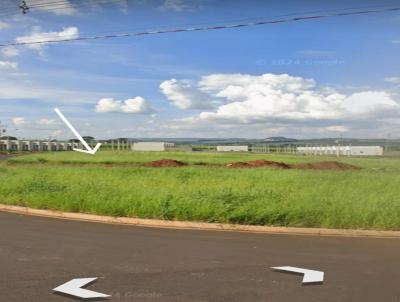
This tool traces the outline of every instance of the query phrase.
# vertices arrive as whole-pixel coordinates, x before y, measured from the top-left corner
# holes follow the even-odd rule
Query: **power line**
[[[186,27],[210,26],[210,24],[216,25],[219,24],[233,23],[242,22],[247,22],[254,21],[252,22],[260,21],[268,19],[275,18],[291,17],[296,16],[298,17],[304,15],[315,14],[320,13],[331,14],[335,12],[340,12],[360,10],[375,9],[379,9],[381,10],[389,8],[389,6],[375,5],[370,6],[366,6],[350,7],[338,9],[328,10],[323,10],[303,11],[295,13],[275,15],[266,17],[267,16],[247,18],[235,19],[214,22],[192,23],[186,23],[178,25],[174,25],[158,26],[152,29],[159,29],[176,27]],[[103,35],[107,36],[110,35],[118,35],[120,32],[97,32],[96,36]],[[137,31],[140,30],[149,30],[149,27],[137,27],[131,30]]]
[[[29,6],[35,8],[42,7],[48,7],[64,5],[74,6],[87,5],[93,5],[104,3],[108,3],[119,2],[123,0],[87,0],[81,3],[76,3],[68,1],[63,1],[48,3],[42,3],[35,5],[31,5]]]
[[[53,10],[52,7],[57,6],[54,10],[61,9],[65,9],[64,5],[70,7],[87,6],[92,5],[112,3],[123,2],[127,2],[130,0],[80,0],[85,2],[77,3],[75,1],[67,0],[62,0],[47,2],[40,2],[36,4],[34,3],[30,4],[30,0],[24,0],[29,8],[36,8],[40,9]],[[8,12],[17,13],[21,11],[18,4],[11,6],[0,6],[0,13]],[[314,10],[312,11],[307,11],[299,12],[295,14],[289,14],[274,16],[273,17],[291,16],[294,15],[327,12],[327,10]],[[357,9],[366,9],[371,8],[384,7],[381,5],[374,5],[372,6],[362,6],[345,8],[346,10]],[[231,22],[237,21],[250,20],[260,19],[265,17],[259,18],[251,18],[235,20],[231,20]],[[329,10],[329,12],[339,11],[344,9],[336,9],[334,10]],[[0,16],[7,16],[4,14],[0,14]],[[388,5],[384,6],[388,8]]]
[[[20,12],[21,6],[25,6],[30,9],[31,8],[39,8],[44,7],[42,8],[51,7],[55,5],[72,5],[71,2],[63,0],[64,1],[50,2],[42,2],[35,4],[30,4],[29,1],[25,1],[27,0],[23,1],[22,1],[14,6],[6,7],[2,7],[0,10],[1,13],[9,12],[11,13],[16,12],[14,13]]]
[[[45,2],[47,1],[40,1],[38,2],[30,0],[24,0],[26,1],[28,5],[32,6],[41,5],[48,5],[60,3],[71,3],[71,1],[67,0],[60,0]],[[4,8],[6,9],[11,8],[15,8],[21,3],[18,3],[23,1],[21,1],[16,0],[13,2],[19,2],[14,4],[6,6],[0,6],[0,8]]]
[[[81,37],[67,37],[56,39],[46,39],[42,40],[28,39],[18,42],[9,42],[1,43],[0,47],[44,44],[66,42],[91,40],[106,39],[150,35],[154,35],[170,33],[202,31],[239,28],[273,24],[294,22],[336,17],[367,14],[400,11],[400,7],[392,7],[390,8],[386,8],[351,11],[344,11],[327,14],[317,15],[306,15],[294,17],[275,19],[266,19],[259,21],[238,23],[234,24],[213,26],[208,25],[188,28],[176,28],[161,30],[138,32],[132,32],[116,34],[110,34]]]
[[[101,4],[115,3],[127,0],[88,0],[81,3],[75,3],[67,1],[50,2],[46,3],[31,4],[27,3],[17,6],[4,9],[0,9],[0,16],[9,16],[20,13],[25,8],[26,12],[31,11],[35,11],[42,10],[51,11],[63,9],[73,8],[87,6],[93,6]]]
[[[97,1],[103,1],[101,0],[81,0],[80,3],[78,2],[68,0],[64,0],[45,2],[37,2],[33,1],[25,0],[26,4],[30,7],[48,7],[62,5],[78,5],[83,4],[86,2],[88,4],[92,4],[96,2]],[[16,3],[15,5],[9,6],[0,6],[0,11],[6,9],[4,10],[11,9],[18,9],[18,6],[22,3]],[[112,1],[114,0],[110,0],[108,1]],[[119,0],[115,0],[113,1],[117,1]],[[25,1],[20,1],[23,2]]]
[[[33,7],[34,12],[35,11],[42,10],[49,11],[53,11],[71,8],[74,9],[80,7],[87,7],[99,5],[104,4],[111,4],[123,1],[125,0],[96,0],[96,2],[90,2],[78,4],[70,4],[60,5],[49,7]]]

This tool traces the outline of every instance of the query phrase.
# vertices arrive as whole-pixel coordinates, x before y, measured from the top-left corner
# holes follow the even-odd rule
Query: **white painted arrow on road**
[[[79,279],[74,279],[67,282],[53,289],[53,291],[84,299],[103,298],[111,297],[108,295],[88,290],[82,288],[82,287],[91,283],[95,281],[98,278],[77,278]]]
[[[61,119],[69,128],[79,140],[83,145],[86,149],[86,150],[75,148],[72,149],[75,151],[81,152],[89,154],[94,155],[100,147],[101,145],[101,143],[99,143],[92,149],[82,137],[78,132],[69,122],[66,118],[57,107],[54,110]]]
[[[272,269],[279,271],[289,272],[293,273],[302,274],[304,275],[302,283],[304,284],[321,283],[323,282],[324,278],[324,272],[300,268],[289,266],[283,266],[279,267],[272,267]]]

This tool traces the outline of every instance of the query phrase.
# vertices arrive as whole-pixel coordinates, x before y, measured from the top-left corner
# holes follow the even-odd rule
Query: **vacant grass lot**
[[[358,166],[361,170],[336,171],[294,170],[277,170],[266,168],[242,169],[229,169],[221,165],[231,162],[264,159],[293,163],[309,161],[336,160],[332,158],[253,154],[182,153],[114,152],[102,151],[94,156],[72,152],[64,152],[21,156],[0,162],[0,203],[19,205],[39,208],[120,216],[250,224],[313,227],[382,229],[400,229],[400,160],[381,158],[343,158],[339,160]],[[177,168],[153,168],[141,167],[142,163],[162,158],[176,159],[190,164],[186,166]],[[215,166],[208,167],[198,163],[210,163]]]

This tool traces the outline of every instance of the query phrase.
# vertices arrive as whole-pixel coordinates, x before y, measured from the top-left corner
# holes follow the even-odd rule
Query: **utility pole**
[[[387,153],[389,151],[390,147],[391,133],[388,133],[387,136],[385,146],[385,152]]]
[[[337,146],[336,149],[336,156],[339,157],[340,153],[340,142],[338,138],[336,141]]]
[[[337,141],[338,148],[337,146],[338,149],[337,152],[337,157],[341,156],[340,155],[340,153],[341,143],[343,139],[343,135],[341,133]]]
[[[0,137],[4,135],[3,134],[7,133],[6,132],[6,129],[8,126],[1,123],[1,120],[0,122]]]

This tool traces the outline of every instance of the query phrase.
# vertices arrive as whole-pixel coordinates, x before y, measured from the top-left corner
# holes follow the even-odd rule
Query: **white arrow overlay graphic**
[[[101,145],[101,143],[99,143],[92,149],[77,131],[69,122],[57,107],[54,110],[61,119],[69,128],[79,140],[83,145],[86,149],[86,150],[75,148],[72,149],[75,151],[77,151],[89,154],[94,155],[100,147]]]
[[[306,269],[289,266],[283,266],[279,267],[272,267],[272,269],[279,271],[295,273],[304,275],[302,283],[304,284],[321,283],[323,282],[324,278],[324,272]]]
[[[82,278],[74,279],[63,284],[53,289],[53,291],[84,299],[103,298],[111,297],[108,295],[88,290],[81,288],[84,286],[89,284],[93,282],[98,278],[96,277],[94,278]]]

